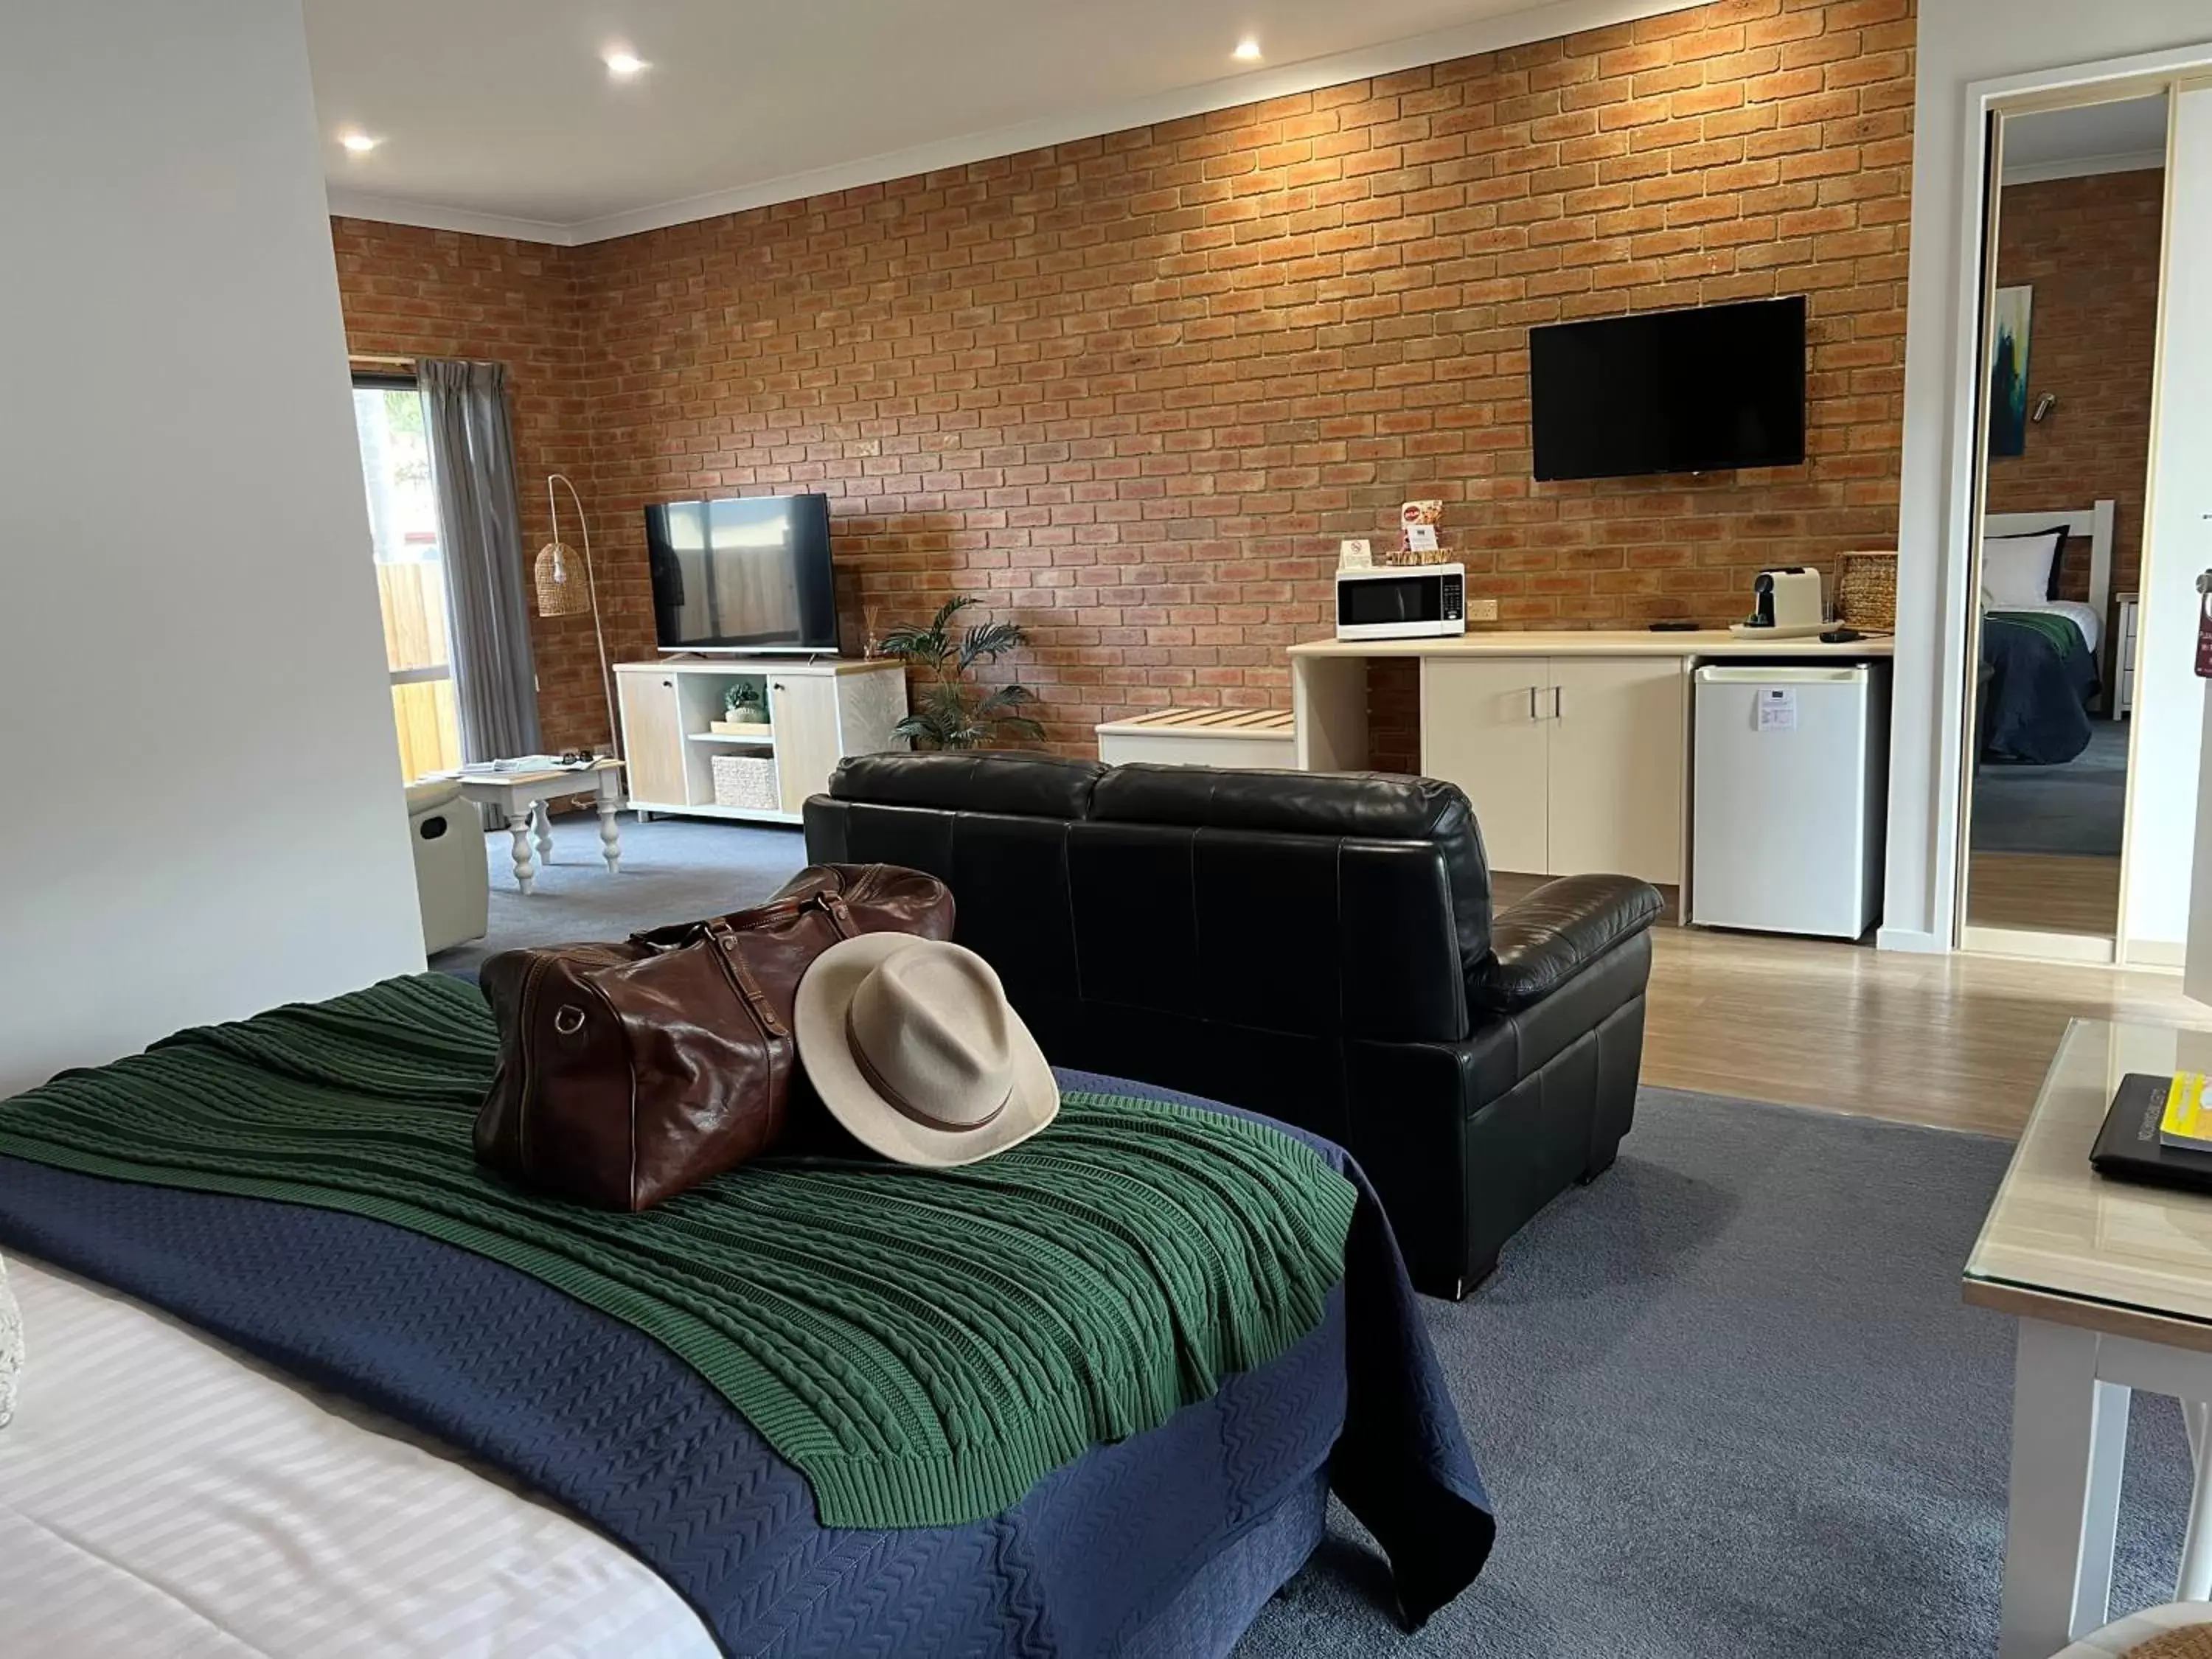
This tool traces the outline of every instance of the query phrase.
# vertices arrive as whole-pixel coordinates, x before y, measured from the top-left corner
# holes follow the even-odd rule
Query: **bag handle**
[[[628,943],[636,947],[659,951],[682,948],[698,942],[704,933],[719,927],[728,931],[732,921],[740,918],[757,922],[801,915],[810,908],[823,909],[841,938],[850,939],[865,931],[853,919],[848,900],[842,892],[818,892],[801,896],[772,900],[755,907],[708,921],[671,924],[654,929],[635,932],[628,936]]]

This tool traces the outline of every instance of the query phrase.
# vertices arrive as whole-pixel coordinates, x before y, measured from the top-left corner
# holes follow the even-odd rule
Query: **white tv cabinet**
[[[653,813],[796,824],[805,797],[823,790],[838,761],[847,756],[906,747],[890,730],[908,711],[904,665],[895,660],[830,657],[699,656],[620,664],[615,667],[630,805],[642,817]],[[716,753],[774,758],[779,804],[772,809],[717,805],[711,759]],[[710,723],[724,718],[726,691],[741,680],[758,690],[769,718],[757,731],[733,736],[712,732]]]

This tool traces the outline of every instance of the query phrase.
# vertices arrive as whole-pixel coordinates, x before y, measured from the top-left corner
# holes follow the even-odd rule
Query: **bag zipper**
[[[517,1164],[526,1172],[531,1167],[527,1151],[531,1103],[532,1060],[536,1048],[535,1001],[539,982],[549,964],[549,958],[542,955],[534,957],[526,972],[518,1002],[518,1021],[524,1036],[518,1091],[516,1152]]]

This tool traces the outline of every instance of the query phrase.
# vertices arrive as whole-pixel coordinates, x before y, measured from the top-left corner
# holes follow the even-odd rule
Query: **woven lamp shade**
[[[576,553],[557,539],[543,546],[536,556],[534,573],[538,612],[544,618],[585,614],[592,608],[586,584],[574,580],[580,566]]]

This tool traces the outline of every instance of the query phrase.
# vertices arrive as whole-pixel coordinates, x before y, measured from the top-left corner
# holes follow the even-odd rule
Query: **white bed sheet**
[[[2042,602],[2003,605],[1991,607],[2002,611],[2039,613],[2063,617],[2074,623],[2089,652],[2095,653],[2100,645],[2102,620],[2094,606],[2079,601],[2050,600]]]
[[[9,1270],[23,1311],[26,1350],[20,1406],[0,1447],[0,1648],[46,1659],[108,1659],[125,1653],[185,1659],[266,1656],[623,1656],[623,1659],[716,1659],[718,1648],[690,1607],[643,1564],[579,1522],[397,1425],[283,1379],[210,1339],[113,1293],[11,1255]]]

